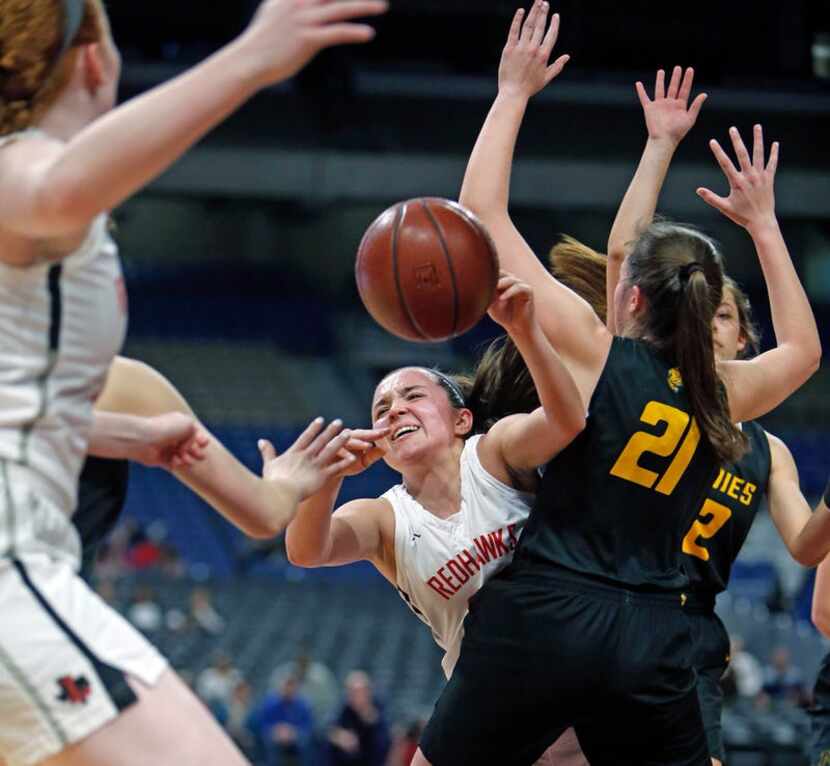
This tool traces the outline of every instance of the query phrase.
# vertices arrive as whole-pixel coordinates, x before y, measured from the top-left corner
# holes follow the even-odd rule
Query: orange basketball
[[[466,332],[481,319],[494,297],[499,271],[497,254],[490,236],[475,216],[457,203],[442,198],[417,198],[398,203],[385,211],[368,227],[360,244],[355,267],[358,290],[363,303],[373,318],[388,331],[406,340],[425,342],[443,341]]]

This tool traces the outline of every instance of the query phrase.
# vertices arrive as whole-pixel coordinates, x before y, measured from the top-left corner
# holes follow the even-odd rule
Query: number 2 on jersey
[[[711,539],[731,517],[732,511],[726,506],[708,498],[704,503],[697,518],[693,523],[689,531],[683,539],[682,548],[683,552],[701,559],[705,561],[709,561],[709,551],[697,542],[700,537],[706,540]],[[707,520],[702,520],[708,516]]]
[[[691,417],[691,424],[688,428],[690,417],[688,413],[666,404],[650,400],[646,405],[640,417],[641,422],[651,425],[666,423],[665,431],[660,435],[639,431],[633,434],[610,471],[611,475],[636,483],[666,495],[671,494],[691,461],[700,440],[700,432],[695,420]],[[647,452],[662,457],[670,457],[676,450],[676,454],[666,470],[662,475],[643,467],[639,463],[641,456]]]

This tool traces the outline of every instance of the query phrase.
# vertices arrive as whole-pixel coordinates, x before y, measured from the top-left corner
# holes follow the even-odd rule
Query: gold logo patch
[[[668,371],[667,381],[668,385],[673,392],[677,393],[683,386],[683,382],[682,377],[678,368],[673,368]]]

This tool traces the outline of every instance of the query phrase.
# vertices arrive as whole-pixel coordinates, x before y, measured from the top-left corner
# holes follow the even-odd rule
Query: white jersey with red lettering
[[[510,562],[521,530],[529,515],[534,495],[516,490],[493,477],[480,463],[477,451],[480,435],[467,439],[460,458],[461,507],[459,512],[446,519],[435,516],[410,495],[403,485],[396,485],[382,496],[392,504],[395,516],[395,552],[398,592],[415,614],[431,628],[435,641],[446,652],[441,665],[449,678],[459,655],[468,601],[486,581]]]

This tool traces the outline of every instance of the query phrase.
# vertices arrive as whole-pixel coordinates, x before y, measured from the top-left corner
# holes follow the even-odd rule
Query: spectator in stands
[[[421,735],[427,721],[421,717],[412,721],[405,727],[401,729],[395,737],[387,762],[387,766],[410,766],[417,750]]]
[[[225,620],[213,606],[211,593],[206,587],[197,587],[192,590],[190,601],[190,615],[193,621],[201,630],[210,635],[217,635],[223,633],[225,626]]]
[[[389,729],[380,704],[374,696],[369,676],[363,671],[355,670],[348,675],[345,682],[346,696],[345,704],[329,732],[329,740],[331,747],[331,761],[334,766],[384,766],[390,747]]]
[[[730,640],[730,659],[729,664],[721,682],[726,699],[733,701],[737,699],[754,700],[762,690],[763,682],[763,669],[758,659],[745,649],[744,640],[739,636],[732,636]]]
[[[230,706],[235,688],[242,679],[240,672],[234,667],[229,657],[225,654],[220,652],[215,655],[210,665],[203,670],[196,679],[196,692],[218,719],[224,724],[228,716]]]
[[[252,715],[250,725],[256,729],[264,750],[268,766],[301,766],[308,761],[313,724],[313,715],[309,703],[298,693],[299,683],[296,677],[289,675],[283,680],[278,693],[269,693]]]
[[[276,667],[272,676],[272,686],[277,689],[287,676],[292,675],[297,678],[299,685],[299,692],[311,705],[316,727],[325,726],[332,718],[340,698],[339,686],[333,672],[323,663],[313,659],[309,645],[303,642],[295,659]]]
[[[799,668],[792,664],[790,652],[785,646],[778,646],[773,651],[770,662],[764,669],[763,693],[772,700],[784,700],[799,706],[806,703],[806,693],[803,674]]]
[[[163,613],[152,589],[146,585],[137,588],[128,611],[128,619],[140,630],[144,633],[154,633],[161,628],[163,621]]]
[[[250,728],[251,702],[251,687],[249,683],[240,677],[232,692],[227,711],[227,717],[222,723],[225,729],[232,739],[247,757],[253,759],[255,751],[255,734]]]

